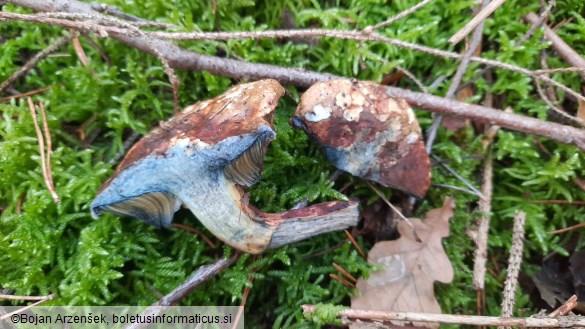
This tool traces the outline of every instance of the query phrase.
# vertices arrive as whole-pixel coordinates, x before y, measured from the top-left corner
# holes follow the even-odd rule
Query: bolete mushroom
[[[170,225],[173,215],[182,204],[186,205],[199,220],[218,238],[237,249],[255,254],[322,233],[345,228],[356,224],[358,220],[357,202],[332,201],[282,213],[265,213],[248,204],[248,197],[242,189],[258,182],[263,168],[263,159],[269,143],[276,137],[273,127],[273,111],[285,91],[276,80],[263,80],[236,86],[216,98],[198,103],[188,107],[142,139],[130,150],[111,178],[103,184],[91,206],[91,213],[96,216],[105,211],[119,215],[136,217],[151,225],[162,227]]]
[[[336,79],[314,84],[302,96],[294,117],[290,120],[292,126],[303,130],[323,147],[327,158],[338,168],[359,177],[378,182],[383,185],[401,190],[418,197],[422,197],[430,187],[431,170],[429,158],[425,150],[420,128],[413,112],[405,100],[393,98],[387,95],[384,87],[378,84],[345,79]]]

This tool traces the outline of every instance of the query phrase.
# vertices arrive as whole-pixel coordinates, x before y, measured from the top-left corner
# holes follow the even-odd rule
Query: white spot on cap
[[[306,120],[314,122],[318,122],[326,119],[330,117],[333,110],[329,107],[325,107],[320,104],[318,104],[313,107],[312,111],[305,113],[304,117],[305,117]]]
[[[415,133],[410,133],[406,138],[406,139],[407,144],[412,144],[416,142],[419,138],[419,135]]]

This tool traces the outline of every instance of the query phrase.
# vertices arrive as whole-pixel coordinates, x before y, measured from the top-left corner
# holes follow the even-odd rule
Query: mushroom
[[[431,170],[429,158],[424,146],[419,125],[413,112],[405,100],[389,97],[384,87],[378,84],[345,79],[336,79],[314,84],[302,96],[291,123],[295,127],[303,130],[323,147],[327,158],[338,168],[359,177],[378,182],[383,185],[401,190],[418,197],[424,196],[430,186]]]
[[[269,143],[276,137],[273,127],[273,111],[285,90],[276,80],[262,80],[236,86],[216,98],[198,103],[188,107],[142,139],[130,150],[111,178],[103,184],[91,206],[91,212],[96,218],[103,210],[117,215],[136,217],[151,225],[164,228],[170,225],[174,214],[183,203],[219,239],[237,249],[255,254],[322,233],[345,228],[358,223],[357,202],[332,201],[281,213],[265,213],[248,204],[248,197],[242,188],[251,186],[259,180],[263,169],[263,159]]]

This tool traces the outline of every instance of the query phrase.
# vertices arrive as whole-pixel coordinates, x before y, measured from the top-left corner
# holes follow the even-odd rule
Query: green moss
[[[21,295],[58,294],[52,304],[93,305],[149,305],[184,281],[197,267],[234,252],[228,247],[210,248],[196,235],[175,229],[156,230],[132,219],[105,215],[94,221],[89,214],[89,206],[97,190],[115,169],[115,156],[123,151],[124,141],[134,132],[144,135],[174,113],[171,87],[158,60],[110,39],[96,39],[108,61],[82,37],[81,42],[91,64],[87,68],[80,64],[71,46],[65,46],[11,86],[22,92],[50,86],[51,90],[33,97],[46,104],[53,141],[52,173],[61,202],[56,205],[45,187],[34,126],[25,100],[11,100],[0,105],[0,287]],[[494,191],[489,246],[489,274],[486,278],[487,313],[499,315],[501,282],[504,278],[514,210],[527,212],[527,233],[523,271],[530,274],[549,251],[567,254],[569,244],[584,247],[585,238],[575,233],[551,236],[548,231],[573,225],[585,218],[585,208],[573,205],[536,203],[532,200],[584,200],[585,192],[571,182],[585,176],[585,155],[574,147],[515,132],[501,131],[492,149],[494,156]],[[184,299],[183,305],[239,305],[244,287],[250,287],[245,324],[254,327],[313,327],[331,320],[322,315],[310,323],[303,315],[299,305],[325,303],[348,306],[352,291],[330,277],[333,261],[355,276],[367,275],[371,269],[341,232],[324,235],[265,253],[259,257],[242,256],[237,263]],[[181,26],[185,30],[212,31],[234,31],[278,29],[285,10],[292,13],[299,28],[360,29],[384,20],[415,4],[417,0],[385,1],[314,1],[292,0],[275,3],[262,1],[217,1],[218,11],[213,13],[213,2],[148,0],[137,6],[131,1],[103,1],[133,15]],[[250,40],[179,42],[181,46],[202,53],[320,71],[374,81],[394,72],[397,65],[407,68],[427,85],[440,76],[452,77],[458,62],[382,43],[365,43],[319,37],[317,45],[281,40]],[[302,91],[288,86],[291,97],[283,97],[275,117],[277,137],[268,150],[262,180],[250,190],[252,203],[265,211],[282,211],[305,199],[313,202],[358,198],[369,204],[378,198],[362,181],[345,174],[334,182],[329,178],[336,169],[324,159],[318,146],[287,124]],[[477,196],[433,186],[415,213],[420,215],[441,205],[446,195],[455,196],[457,207],[449,238],[443,242],[457,274],[454,283],[437,285],[437,296],[445,313],[473,313],[476,293],[469,290],[474,247],[465,233],[477,215]],[[567,64],[541,40],[540,30],[520,47],[513,46],[530,27],[521,21],[522,14],[539,9],[537,3],[524,0],[510,0],[485,22],[483,56],[531,69],[540,69],[540,53],[544,50],[550,67],[563,67]],[[475,1],[436,1],[380,31],[390,37],[447,50],[460,51],[462,45],[452,47],[445,41],[468,20]],[[61,28],[17,22],[0,23],[0,81],[16,71],[26,60],[65,34]],[[474,102],[480,102],[488,92],[494,95],[496,108],[512,107],[515,112],[547,120],[547,107],[534,90],[534,82],[520,74],[495,68],[491,84],[481,77],[475,85]],[[484,155],[481,131],[468,128],[456,133],[440,130],[433,152],[476,187],[480,187]],[[181,106],[221,94],[237,81],[205,72],[179,72]],[[558,1],[551,18],[552,25],[571,19],[556,31],[579,53],[585,53],[585,20],[577,14],[584,9],[580,1]],[[441,167],[433,165],[433,183],[464,186]],[[551,77],[578,91],[582,82],[576,73],[558,73]],[[188,211],[180,210],[174,221],[194,226],[211,236]],[[556,89],[557,98],[568,109],[577,107],[572,99]],[[431,114],[417,111],[423,130],[431,124]],[[472,79],[483,68],[472,63],[463,80]],[[449,89],[449,78],[432,91],[440,96]],[[520,298],[516,308],[533,308],[527,298]],[[399,86],[416,89],[407,77],[400,79]],[[367,250],[374,242],[359,238],[360,245]],[[26,12],[8,4],[6,10]],[[338,190],[348,183],[347,196]],[[389,196],[392,189],[382,189]]]

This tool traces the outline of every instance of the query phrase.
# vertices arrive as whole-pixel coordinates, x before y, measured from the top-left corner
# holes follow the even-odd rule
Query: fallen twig
[[[344,230],[344,232],[352,244],[357,250],[364,259],[367,259],[367,257],[353,236],[348,230]]]
[[[585,221],[584,223],[580,223],[569,227],[557,230],[547,232],[547,233],[552,234],[556,234],[565,233],[576,229],[583,228],[585,227]]]
[[[562,316],[566,315],[572,311],[578,304],[576,295],[574,295],[571,297],[564,303],[558,308],[549,314],[549,317],[555,317]]]
[[[345,309],[338,312],[338,318],[340,318],[355,323],[355,320],[378,321],[396,321],[421,322],[451,324],[485,326],[509,326],[524,327],[547,328],[572,327],[585,327],[585,317],[577,316],[566,316],[553,318],[545,317],[531,317],[523,318],[505,317],[483,316],[442,314],[428,313],[404,312],[391,312],[351,309]],[[310,314],[316,311],[317,307],[314,305],[302,305],[304,314]]]
[[[54,294],[41,297],[45,297],[44,298],[37,301],[36,302],[16,310],[0,316],[0,321],[7,319],[13,315],[16,314],[22,313],[30,309],[54,298]],[[24,296],[20,296],[18,297],[22,297]],[[31,299],[26,299],[29,300]]]
[[[153,305],[151,306],[170,306],[175,305],[188,295],[192,291],[203,283],[207,281],[234,263],[238,259],[241,254],[237,253],[227,259],[223,258],[212,264],[200,266],[195,273],[182,284],[166,295]]]
[[[37,120],[36,109],[30,97],[28,97],[27,100],[28,104],[33,120],[38,140],[41,160],[41,167],[45,183],[55,203],[60,202],[59,197],[55,190],[52,177],[50,156],[52,151],[50,131],[49,130],[45,111],[43,103],[40,103],[40,111],[42,115],[45,138],[44,139],[43,134]],[[46,146],[45,143],[45,139],[46,137]],[[46,153],[45,150],[45,145],[46,147]]]
[[[27,61],[23,66],[4,81],[0,85],[0,92],[7,88],[9,86],[15,81],[22,76],[29,70],[34,67],[44,58],[51,53],[55,51],[67,43],[72,39],[77,37],[80,33],[75,32],[63,37],[62,37],[52,44],[47,47]]]
[[[418,243],[422,241],[418,235],[415,228],[410,220],[402,214],[400,210],[399,210],[390,202],[382,192],[369,182],[366,182],[371,189],[398,215],[412,230],[413,235],[415,239]]]
[[[253,65],[248,68],[236,64],[227,68],[209,61],[212,56],[197,54],[197,58],[191,58],[184,63],[174,63],[173,58],[181,58],[185,49],[172,53],[175,49],[169,44],[157,39],[188,40],[224,40],[250,38],[254,39],[269,38],[283,38],[314,37],[319,36],[360,41],[378,41],[405,48],[447,58],[460,59],[463,55],[456,53],[424,46],[390,38],[374,32],[329,30],[317,29],[263,31],[241,32],[155,32],[143,31],[131,24],[110,18],[101,20],[114,26],[99,24],[92,20],[88,22],[55,18],[51,16],[58,17],[78,18],[85,17],[100,17],[95,14],[81,13],[57,12],[52,15],[42,14],[34,14],[30,15],[4,12],[0,12],[0,18],[20,20],[61,26],[93,32],[103,37],[110,35],[120,41],[157,57],[163,52],[171,63],[171,67],[189,69],[204,70],[226,76],[237,78],[263,78],[267,76],[258,76],[262,67],[272,67],[268,65],[260,64]],[[488,59],[472,56],[471,61],[527,75],[555,86],[580,100],[585,101],[585,96],[546,76],[535,74],[530,70],[510,64]],[[293,81],[289,78],[281,77],[276,79],[284,83],[289,83],[306,87],[324,79],[318,78],[310,82],[302,81]],[[54,7],[64,10],[72,10],[72,6],[82,10],[82,5],[76,7],[70,5],[78,0],[56,0],[52,2],[64,3]],[[46,8],[41,4],[31,4],[26,0],[9,0],[15,4],[26,3],[29,8],[40,10]],[[245,72],[249,69],[254,70],[254,74]],[[188,67],[196,64],[199,68]],[[253,64],[239,61],[233,61],[241,63]],[[272,76],[279,76],[278,72]],[[335,78],[331,75],[327,79]],[[298,70],[299,71],[309,73],[308,71]],[[193,57],[192,53],[187,57]],[[281,67],[280,69],[289,70]]]
[[[544,34],[547,39],[551,41],[553,49],[555,49],[559,54],[562,57],[570,64],[575,67],[581,68],[585,68],[585,58],[582,57],[574,50],[551,29],[544,25]],[[533,24],[537,23],[539,20],[539,16],[532,12],[524,16],[525,20]],[[579,73],[585,80],[585,72],[581,71]]]
[[[0,299],[15,300],[39,301],[43,301],[50,300],[54,298],[54,294],[41,296],[24,296],[14,295],[0,294]]]
[[[491,212],[491,202],[493,187],[493,165],[491,151],[487,149],[487,156],[484,163],[483,174],[483,182],[481,186],[481,193],[485,196],[478,203],[478,209],[481,215],[478,224],[477,233],[474,239],[476,247],[474,258],[473,279],[473,287],[477,290],[483,290],[485,286],[485,278],[487,255],[487,246]]]
[[[369,33],[373,31],[384,27],[391,24],[396,21],[411,14],[431,2],[433,0],[424,0],[406,10],[398,14],[383,22],[376,24],[372,26],[368,26],[362,30],[366,33]]]
[[[194,233],[198,235],[210,248],[214,249],[218,248],[216,246],[204,233],[197,229],[193,227],[187,225],[175,223],[171,224],[171,228],[172,227],[180,229]]]
[[[513,314],[513,310],[515,302],[515,292],[518,281],[518,277],[522,260],[524,242],[524,238],[526,214],[520,211],[516,211],[514,218],[512,242],[508,264],[508,271],[504,286],[502,308],[502,312],[501,310],[502,317],[511,317]]]
[[[458,43],[474,29],[480,24],[499,7],[503,4],[505,0],[493,0],[486,6],[476,15],[461,29],[451,37],[448,41],[449,42],[454,45]]]
[[[468,48],[464,53],[461,59],[456,72],[453,78],[449,88],[444,98],[454,98],[472,56],[476,50],[481,45],[484,23],[484,19],[477,24]],[[439,127],[440,126],[444,115],[440,114],[433,118],[433,122],[427,131],[426,149],[427,153],[431,153],[433,144]],[[482,1],[480,12],[488,6],[487,0]]]
[[[42,93],[51,89],[52,89],[52,85],[48,87],[42,88],[30,91],[15,95],[0,98],[0,102],[6,101],[12,99],[20,98],[30,96],[37,94]]]
[[[149,43],[153,43],[168,60],[170,66],[176,69],[203,70],[216,74],[239,79],[245,78],[253,80],[267,78],[273,78],[284,84],[290,84],[302,87],[307,87],[317,82],[339,77],[330,74],[313,72],[294,68],[286,68],[272,65],[252,63],[200,54],[183,49],[171,43],[155,39],[148,41],[143,37],[120,33],[111,32],[110,36],[130,46],[150,54],[155,54]],[[449,100],[440,97],[387,86],[386,89],[389,96],[403,98],[411,105],[428,111],[462,116],[471,120],[498,125],[505,128],[536,135],[544,136],[559,142],[577,145],[580,149],[585,150],[585,131],[568,126],[495,110],[491,108]],[[27,0],[9,0],[13,4],[23,6],[38,11],[67,11],[85,13],[93,13],[91,5],[74,0],[54,0],[49,3]],[[388,42],[397,46],[406,45],[415,50],[431,49],[434,53],[451,58],[460,58],[459,54],[448,52],[411,44],[383,37],[380,41]],[[502,68],[512,68],[516,72],[534,76],[532,71],[495,61],[473,57],[470,59],[487,65],[497,65]],[[585,99],[585,97],[549,78],[537,75],[539,79],[553,84],[580,99]],[[365,41],[373,38],[374,33],[366,35],[362,32],[354,32]],[[303,36],[307,36],[307,31],[301,31]]]

